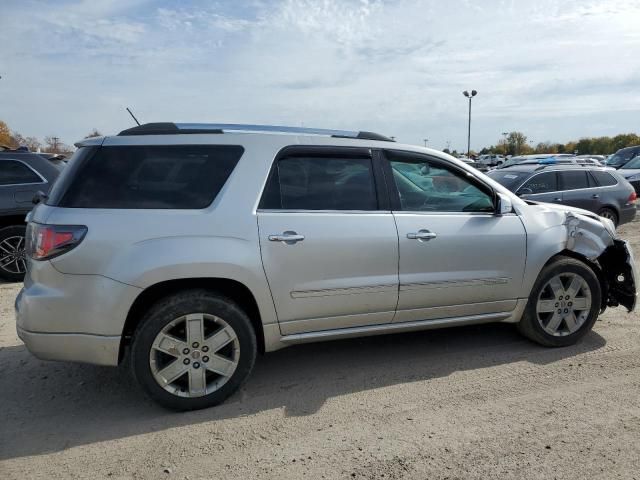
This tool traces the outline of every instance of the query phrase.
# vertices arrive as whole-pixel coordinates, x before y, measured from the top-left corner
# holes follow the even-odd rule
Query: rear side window
[[[307,210],[377,210],[378,207],[371,158],[330,157],[312,156],[295,156],[279,159],[267,184],[260,207],[264,209]]]
[[[573,190],[577,189],[588,188],[589,186],[587,175],[586,171],[563,171],[559,172],[562,184],[562,190]]]
[[[617,184],[616,179],[610,174],[606,172],[600,171],[594,171],[596,170],[590,172],[596,180],[599,186],[612,186]]]
[[[202,209],[211,204],[232,172],[243,152],[242,146],[210,145],[172,145],[168,146],[116,146],[102,147],[92,155],[80,160],[81,164],[75,166],[77,170],[61,197],[58,206],[75,208],[152,209]]]
[[[544,193],[558,191],[556,172],[545,172],[533,176],[519,189],[519,193],[523,190],[528,189],[534,194]]]
[[[31,169],[21,162],[12,160],[0,160],[0,185],[6,186],[9,185],[29,184],[38,183],[43,183],[43,180]]]

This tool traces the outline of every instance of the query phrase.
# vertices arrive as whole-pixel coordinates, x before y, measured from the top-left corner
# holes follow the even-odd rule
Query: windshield
[[[630,150],[626,151],[620,151],[615,154],[607,160],[607,165],[612,166],[618,166],[623,165],[631,159],[636,156],[638,152],[634,150]]]
[[[637,156],[620,168],[622,169],[640,169],[640,156]]]
[[[521,185],[530,174],[530,172],[521,172],[498,170],[494,170],[487,173],[489,177],[501,184],[513,192],[520,185]]]

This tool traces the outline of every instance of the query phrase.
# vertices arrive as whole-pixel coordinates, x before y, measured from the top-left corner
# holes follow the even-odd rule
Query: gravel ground
[[[218,408],[182,414],[165,411],[147,400],[123,369],[38,361],[30,355],[14,333],[13,304],[19,285],[0,284],[0,479],[53,478],[165,478],[169,479],[252,478],[418,478],[422,479],[557,478],[640,479],[640,322],[637,314],[627,314],[620,308],[608,310],[581,344],[563,349],[544,349],[522,339],[510,325],[478,326],[293,347],[260,358],[252,377],[244,389]],[[620,231],[640,255],[640,222],[621,227]]]

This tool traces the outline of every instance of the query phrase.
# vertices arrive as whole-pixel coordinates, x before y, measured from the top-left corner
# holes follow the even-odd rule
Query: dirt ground
[[[565,349],[543,349],[520,337],[511,325],[491,325],[388,336],[294,347],[261,357],[246,387],[218,408],[183,414],[165,411],[147,400],[123,369],[38,361],[28,353],[16,335],[12,304],[20,286],[0,284],[0,479],[57,478],[152,478],[156,479],[273,478],[487,479],[491,478],[640,479],[640,315],[625,313],[624,308],[609,309],[582,343]],[[632,242],[640,259],[640,222],[621,227],[620,234]]]

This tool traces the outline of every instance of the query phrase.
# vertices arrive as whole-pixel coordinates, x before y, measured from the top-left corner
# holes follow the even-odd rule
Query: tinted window
[[[494,212],[493,197],[477,184],[462,174],[439,163],[430,161],[424,157],[397,152],[387,152],[394,180],[399,196],[401,209],[405,211],[462,212]]]
[[[594,171],[596,170],[590,172],[596,180],[599,186],[611,186],[617,184],[617,180],[610,174],[606,172],[600,171]]]
[[[72,161],[70,167],[75,175],[64,180],[67,186],[59,206],[82,208],[161,209],[201,209],[211,204],[233,170],[243,152],[243,148],[239,146],[174,145],[170,146],[124,146],[102,147],[90,156]]]
[[[260,207],[268,209],[316,210],[376,210],[378,206],[370,158],[326,157],[318,157],[297,156],[284,158],[278,161],[267,186]]]
[[[564,172],[559,172],[561,177],[562,187],[563,190],[572,190],[585,188],[589,187],[587,175],[585,171],[562,171]]]
[[[633,159],[624,165],[621,169],[640,169],[640,156],[638,156]]]
[[[0,160],[0,185],[13,185],[18,184],[41,183],[44,181],[32,170],[24,164],[20,162],[11,160]]]
[[[520,192],[525,189],[529,189],[534,194],[558,191],[557,185],[556,172],[545,172],[532,176],[519,190]]]

